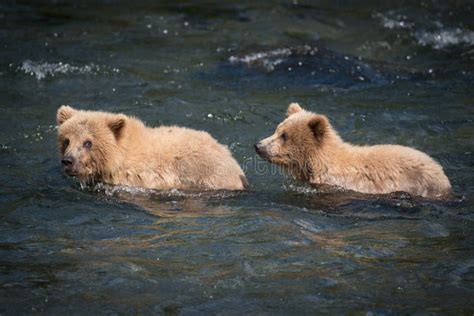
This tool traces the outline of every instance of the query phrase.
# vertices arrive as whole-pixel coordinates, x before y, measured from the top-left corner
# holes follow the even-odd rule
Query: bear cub
[[[448,196],[451,192],[451,185],[441,166],[429,156],[415,149],[397,145],[356,146],[343,141],[331,125],[327,117],[304,110],[296,103],[291,103],[288,108],[286,119],[277,126],[275,133],[271,136],[258,142],[255,146],[256,151],[262,158],[281,166],[295,178],[315,184],[322,184],[335,186],[350,190],[372,194],[384,194],[392,192],[403,191],[413,195],[431,198],[439,198]]]
[[[78,110],[68,106],[62,106],[57,110],[58,142],[62,165],[64,170],[68,175],[77,177],[83,186],[97,182],[154,189],[182,189],[213,190],[218,189],[241,190],[247,185],[247,180],[242,170],[227,148],[219,143],[206,132],[173,126],[164,126],[153,128],[145,126],[139,119],[121,114],[93,111]]]

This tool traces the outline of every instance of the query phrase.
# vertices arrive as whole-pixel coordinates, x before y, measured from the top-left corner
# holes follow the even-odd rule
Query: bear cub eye
[[[69,145],[70,142],[69,139],[65,139],[62,143],[61,147],[62,151],[65,151]]]
[[[285,132],[280,135],[280,136],[283,141],[286,141],[288,138],[288,134]]]
[[[84,142],[83,145],[84,148],[89,149],[92,147],[92,142],[88,140]]]

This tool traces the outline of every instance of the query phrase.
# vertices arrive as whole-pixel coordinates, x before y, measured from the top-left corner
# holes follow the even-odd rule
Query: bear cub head
[[[63,169],[68,175],[77,177],[82,184],[88,184],[99,180],[104,176],[111,173],[114,165],[118,162],[113,160],[118,158],[120,149],[119,144],[127,119],[126,115],[77,110],[69,106],[63,106],[58,109],[56,118],[58,127],[58,144],[61,162]]]
[[[338,137],[336,133],[332,128],[326,116],[313,113],[305,110],[297,103],[291,103],[288,108],[285,120],[278,125],[273,135],[260,141],[255,144],[255,149],[258,155],[270,162],[286,168],[296,176],[306,179],[311,156],[323,153],[324,147],[330,143],[329,139],[337,139]]]

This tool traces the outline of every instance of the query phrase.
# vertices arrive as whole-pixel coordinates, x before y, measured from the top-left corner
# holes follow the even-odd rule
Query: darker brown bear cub
[[[451,193],[451,185],[441,166],[426,154],[412,148],[396,145],[357,146],[344,142],[330,124],[326,116],[303,110],[297,103],[293,103],[288,106],[287,118],[277,126],[275,133],[271,136],[259,142],[255,145],[257,153],[263,158],[271,162],[282,166],[296,178],[315,184],[326,184],[364,193],[379,194],[401,191],[422,197],[437,198],[445,197]]]
[[[219,143],[206,132],[174,126],[164,126],[153,128],[145,126],[140,120],[126,115],[95,111],[76,110],[68,106],[62,106],[57,110],[58,140],[63,168],[67,174],[77,177],[82,184],[97,182],[155,189],[219,189],[242,190],[247,183],[244,173],[227,148]]]

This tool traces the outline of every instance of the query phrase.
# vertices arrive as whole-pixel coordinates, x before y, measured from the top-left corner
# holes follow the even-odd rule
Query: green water
[[[369,1],[346,4],[330,1],[158,2],[130,1],[6,1],[0,4],[0,314],[246,314],[472,314],[474,310],[474,139],[474,3],[465,1],[426,1],[385,4]],[[109,188],[82,190],[76,182],[61,173],[56,147],[55,112],[62,103],[85,109],[120,112],[139,117],[150,125],[175,124],[207,131],[229,147],[246,172],[251,188],[246,192],[158,192]],[[253,143],[270,134],[283,118],[287,105],[295,100],[310,110],[326,114],[344,139],[359,144],[395,143],[414,147],[430,154],[442,164],[457,196],[451,201],[432,202],[401,195],[369,197],[346,192],[318,192],[300,183],[294,183],[254,155]]]

